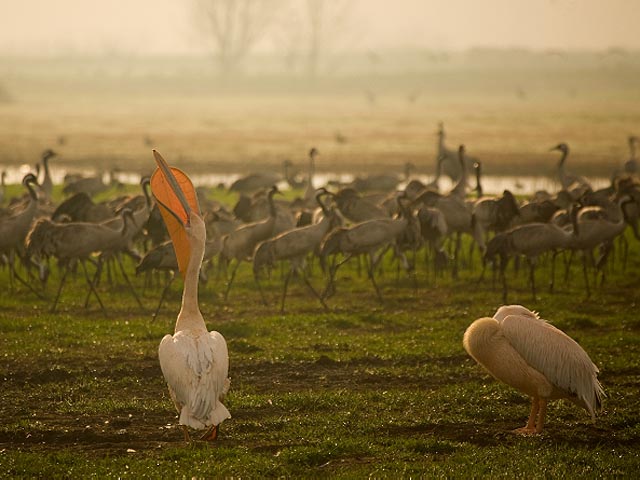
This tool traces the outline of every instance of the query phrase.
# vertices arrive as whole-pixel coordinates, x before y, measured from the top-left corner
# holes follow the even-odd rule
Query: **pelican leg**
[[[547,399],[539,399],[539,409],[538,418],[535,431],[538,435],[542,432],[544,425],[546,415],[547,405]]]
[[[218,435],[218,429],[217,425],[212,425],[200,438],[201,440],[208,441],[214,441],[217,439]]]
[[[526,426],[513,430],[513,433],[524,435],[529,435],[533,434],[537,432],[536,425],[536,421],[539,415],[540,408],[541,404],[541,400],[537,397],[533,397],[531,411]],[[546,407],[546,400],[545,402],[545,409]]]
[[[190,435],[188,429],[186,425],[181,425],[183,431],[185,442],[190,443],[191,441]]]

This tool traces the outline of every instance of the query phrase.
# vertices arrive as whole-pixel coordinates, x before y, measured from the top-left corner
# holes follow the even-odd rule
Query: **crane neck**
[[[273,197],[277,190],[273,189],[269,191],[268,196],[268,200],[270,215],[270,217],[275,219],[276,215],[277,217],[277,212],[275,204]]]
[[[476,167],[476,185],[477,199],[481,198],[483,194],[483,190],[481,184],[481,178],[480,167]]]

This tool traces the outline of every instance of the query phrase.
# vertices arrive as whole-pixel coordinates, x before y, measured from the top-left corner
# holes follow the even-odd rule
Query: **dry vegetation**
[[[223,83],[206,69],[196,70],[197,63],[166,63],[122,60],[123,65],[71,62],[36,65],[7,62],[4,85],[14,101],[0,105],[4,121],[0,134],[0,164],[34,163],[43,148],[58,148],[64,164],[75,169],[87,166],[143,171],[149,169],[149,150],[155,147],[193,172],[199,171],[239,173],[261,168],[278,168],[286,157],[302,166],[309,146],[316,146],[323,154],[317,167],[322,171],[356,172],[394,168],[399,171],[406,161],[412,161],[424,175],[433,173],[437,123],[444,120],[450,147],[465,142],[469,152],[483,159],[486,174],[550,174],[556,158],[547,149],[563,140],[573,146],[570,164],[586,174],[606,175],[628,157],[626,137],[638,129],[640,89],[633,81],[639,69],[633,64],[622,69],[598,65],[549,65],[539,68],[500,70],[499,64],[482,67],[463,65],[403,74],[357,75],[317,79],[264,75]],[[335,140],[338,133],[347,139],[343,144]]]

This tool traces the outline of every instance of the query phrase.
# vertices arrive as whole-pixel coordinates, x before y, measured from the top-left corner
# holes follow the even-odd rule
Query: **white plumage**
[[[467,352],[496,378],[532,397],[532,409],[527,426],[515,431],[522,433],[540,433],[543,429],[547,400],[565,398],[583,408],[595,419],[595,411],[600,406],[604,392],[597,378],[598,369],[581,346],[563,332],[542,319],[535,313],[520,305],[501,306],[492,318],[481,318],[473,322],[464,334],[463,345]]]
[[[184,271],[184,285],[181,308],[176,321],[174,335],[165,335],[160,344],[158,353],[161,367],[172,398],[179,413],[179,424],[183,426],[185,439],[189,440],[188,427],[200,430],[208,429],[201,439],[216,440],[218,425],[232,415],[222,403],[230,385],[228,374],[228,350],[224,337],[216,331],[208,332],[198,304],[198,280],[205,249],[206,233],[205,223],[197,211],[186,201],[184,188],[190,189],[187,194],[198,207],[195,192],[187,176],[181,177],[182,188],[164,160],[156,153],[160,169],[156,174],[164,175],[166,184],[160,179],[157,193],[152,179],[155,197],[168,213],[162,215],[171,234],[179,264],[186,261],[187,265]]]
[[[180,414],[179,423],[198,430],[218,425],[231,416],[226,407],[221,403],[227,393],[230,383],[227,377],[228,367],[228,354],[226,342],[222,335],[215,331],[207,332],[188,330],[180,330],[173,335],[166,335],[160,343],[159,355],[162,372],[168,384],[170,394]]]

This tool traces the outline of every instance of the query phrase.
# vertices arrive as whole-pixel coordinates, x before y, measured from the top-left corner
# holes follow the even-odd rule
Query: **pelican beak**
[[[158,167],[152,175],[150,183],[152,192],[155,198],[172,241],[181,274],[184,277],[191,253],[191,248],[186,229],[190,224],[191,214],[199,214],[199,207],[195,189],[189,177],[179,169],[169,166],[162,156],[155,150],[152,150]]]

